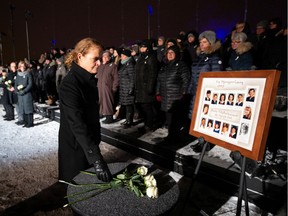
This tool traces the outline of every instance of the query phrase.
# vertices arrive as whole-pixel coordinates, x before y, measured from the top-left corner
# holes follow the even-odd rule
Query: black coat
[[[98,160],[102,157],[99,146],[101,140],[99,116],[99,108],[98,93],[97,80],[94,75],[91,74],[73,62],[71,69],[60,85],[59,93],[60,97],[60,114],[61,112],[59,135],[59,179],[69,181],[82,170],[86,169],[97,160]]]
[[[190,77],[190,73],[189,69],[185,63],[181,61],[180,62],[176,61],[173,61],[162,67],[159,73],[157,81],[157,95],[161,95],[161,110],[166,112],[170,110],[175,102],[181,100],[186,92],[189,83]]]
[[[135,63],[133,58],[131,57],[128,61],[123,64],[121,62],[121,65],[118,73],[119,75],[119,87],[120,91],[119,92],[120,100],[120,104],[125,106],[134,104],[134,96],[133,91],[134,93],[135,79]]]
[[[142,54],[138,60],[135,66],[135,102],[138,103],[152,103],[155,99],[155,93],[157,77],[157,62],[156,57],[152,54]]]

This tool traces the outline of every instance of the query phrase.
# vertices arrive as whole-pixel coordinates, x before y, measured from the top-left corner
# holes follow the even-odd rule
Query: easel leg
[[[244,193],[245,201],[245,211],[247,216],[249,216],[249,209],[248,202],[247,189],[245,173],[246,167],[246,157],[241,156],[243,160],[242,161],[241,173],[240,177],[239,190],[237,206],[237,209],[236,216],[240,216],[241,214],[241,209],[242,205],[243,195]]]
[[[187,200],[188,200],[192,190],[194,182],[195,182],[196,178],[200,168],[202,162],[205,154],[208,143],[209,142],[205,142],[203,146],[202,152],[201,153],[196,167],[194,173],[192,177],[192,180],[188,190],[185,202],[183,208],[181,215],[183,215],[186,205]],[[200,208],[200,214],[204,216],[210,216],[202,210]]]

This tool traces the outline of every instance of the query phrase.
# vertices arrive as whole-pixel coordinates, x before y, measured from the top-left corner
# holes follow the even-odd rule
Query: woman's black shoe
[[[14,124],[21,125],[25,124],[24,121],[18,121]]]
[[[4,119],[4,120],[9,121],[11,121],[15,119],[11,117],[7,117],[5,118]]]

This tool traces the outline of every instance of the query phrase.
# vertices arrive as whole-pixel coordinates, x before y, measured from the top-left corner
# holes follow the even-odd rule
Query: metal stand
[[[192,180],[187,193],[187,197],[186,199],[187,201],[191,193],[193,186],[194,183],[198,174],[201,164],[203,160],[208,143],[208,142],[205,141],[204,145],[203,146],[202,153],[201,151],[200,157],[198,161],[197,165],[192,177]],[[200,210],[200,214],[204,216],[209,216],[206,212],[199,208]],[[184,206],[182,212],[182,216],[185,209],[186,203],[185,201]]]
[[[239,190],[237,206],[237,209],[236,216],[240,216],[241,215],[241,211],[243,196],[244,194],[245,206],[245,211],[247,216],[249,216],[249,211],[248,200],[247,191],[246,178],[245,174],[246,168],[246,157],[245,157],[241,155],[242,159],[242,164],[240,177]]]
[[[246,216],[249,216],[249,210],[248,201],[247,188],[245,172],[246,170],[246,157],[245,157],[241,155],[242,159],[242,164],[240,177],[239,190],[236,216],[240,216],[241,214],[242,201],[244,197],[245,203],[245,208]],[[202,162],[205,154],[208,143],[201,137],[200,136],[199,141],[200,143],[202,139],[205,142],[203,146],[203,148],[195,170],[193,174],[191,183],[188,190],[186,199],[187,201],[191,193],[193,186],[194,183],[196,179]],[[200,208],[200,214],[204,216],[209,216],[207,213]],[[181,214],[182,216],[185,209],[186,203],[185,201],[185,203]]]

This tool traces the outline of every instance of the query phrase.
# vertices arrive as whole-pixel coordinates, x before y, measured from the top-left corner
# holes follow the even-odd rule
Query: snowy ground
[[[31,128],[24,128],[15,124],[16,121],[4,121],[2,117],[4,114],[2,106],[0,106],[0,193],[0,214],[7,208],[27,199],[33,196],[57,181],[57,162],[58,140],[58,135],[59,123],[53,121],[49,121],[36,114],[34,116],[36,125]],[[101,150],[108,163],[109,162],[136,160],[140,160],[106,143],[101,143]],[[219,210],[215,212],[215,215],[234,215],[237,203],[237,197],[231,197]],[[61,208],[50,212],[39,212],[33,215],[41,216],[44,215],[72,215],[71,209],[67,208],[65,209]],[[250,203],[250,215],[259,215],[263,213],[260,209]],[[36,124],[42,121],[47,121],[42,124]],[[265,215],[273,215],[266,212]],[[243,209],[243,215],[245,215],[244,211]]]

